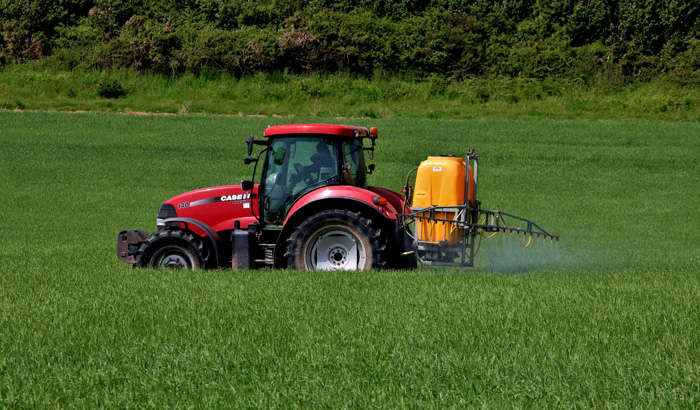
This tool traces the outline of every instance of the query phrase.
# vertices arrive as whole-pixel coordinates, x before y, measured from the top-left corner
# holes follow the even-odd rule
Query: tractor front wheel
[[[383,266],[381,259],[385,246],[380,230],[372,227],[370,220],[361,217],[359,213],[355,213],[345,210],[328,210],[313,215],[298,226],[290,238],[287,254],[289,268],[308,270],[364,270]]]
[[[141,246],[137,264],[135,265],[155,269],[198,269],[206,266],[207,257],[205,255],[205,249],[200,238],[191,233],[179,230],[162,230],[156,232],[148,237]]]

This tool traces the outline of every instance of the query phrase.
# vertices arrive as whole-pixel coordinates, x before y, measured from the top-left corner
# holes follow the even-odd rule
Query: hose
[[[486,239],[489,239],[495,236],[498,232],[497,230],[496,232],[495,232],[489,236],[486,237]],[[482,234],[483,236],[483,232],[482,230]]]
[[[498,230],[489,236],[488,236],[484,238],[489,239],[495,236],[499,231]],[[487,219],[486,215],[484,218],[484,219],[480,225],[484,225]],[[484,233],[485,229],[482,228],[482,238]]]
[[[477,256],[480,249],[481,243],[481,241],[483,237],[483,229],[482,232],[479,238],[479,242],[476,250],[474,254],[474,259]]]
[[[417,171],[418,167],[417,167],[408,172],[408,173],[406,177],[405,188],[404,188],[406,191],[405,198],[403,206],[403,213],[406,214],[406,208],[408,204],[409,208],[412,204],[412,193],[410,188],[409,187],[409,182],[410,176],[413,172]]]
[[[450,227],[451,225],[449,233],[451,236],[459,227],[458,222],[460,214],[461,213],[457,212],[454,215],[454,222],[450,222]]]

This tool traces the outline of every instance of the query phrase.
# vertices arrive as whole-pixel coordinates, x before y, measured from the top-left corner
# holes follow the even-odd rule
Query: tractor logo
[[[236,201],[245,200],[250,199],[250,193],[246,193],[248,194],[227,195],[221,196],[220,200],[221,202]]]

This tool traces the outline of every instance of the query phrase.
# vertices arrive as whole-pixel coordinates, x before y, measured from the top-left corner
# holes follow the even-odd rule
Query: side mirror
[[[369,164],[368,167],[368,174],[372,174],[375,168],[375,164]]]
[[[376,142],[376,138],[371,138],[371,146],[369,147],[364,147],[363,145],[363,150],[365,151],[369,151],[370,155],[370,157],[373,161],[374,157],[374,153]]]
[[[253,148],[254,140],[254,135],[250,135],[247,141],[247,147],[248,145],[247,151],[249,157],[250,155],[251,157]]]
[[[254,186],[254,185],[253,181],[247,180],[242,180],[241,183],[241,187],[243,191],[248,191],[253,190]]]

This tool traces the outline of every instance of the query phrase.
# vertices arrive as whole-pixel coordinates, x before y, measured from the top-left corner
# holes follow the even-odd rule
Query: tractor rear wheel
[[[321,212],[310,217],[298,226],[288,241],[287,255],[289,268],[308,270],[365,270],[383,266],[382,253],[386,246],[385,241],[381,236],[381,231],[372,227],[370,220],[361,217],[359,213],[355,213],[345,210],[334,209]]]
[[[149,236],[141,245],[138,260],[135,265],[155,269],[167,268],[172,269],[197,269],[206,267],[207,258],[206,251],[200,238],[192,233],[179,230],[160,230]]]

